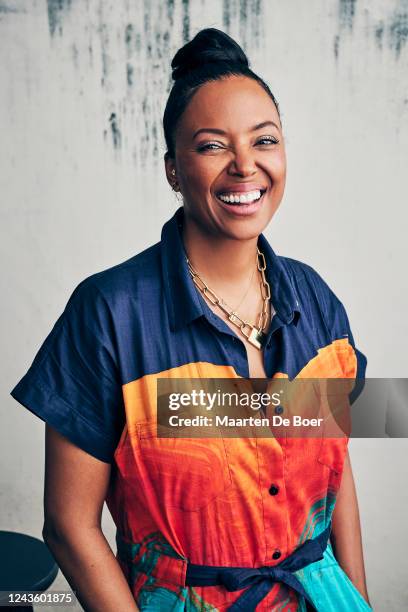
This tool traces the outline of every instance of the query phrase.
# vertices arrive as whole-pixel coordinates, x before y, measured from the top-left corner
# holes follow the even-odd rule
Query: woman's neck
[[[183,226],[183,242],[190,261],[193,267],[201,277],[215,293],[225,300],[229,299],[233,302],[241,296],[252,276],[256,284],[258,275],[252,275],[257,263],[257,237],[247,240],[236,240],[205,235],[192,223],[185,220]]]

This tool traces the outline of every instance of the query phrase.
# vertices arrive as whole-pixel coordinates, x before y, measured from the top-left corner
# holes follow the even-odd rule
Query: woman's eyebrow
[[[194,138],[198,135],[203,132],[208,132],[221,135],[226,135],[226,132],[224,130],[217,128],[200,128],[193,134],[193,138]],[[269,126],[273,126],[278,129],[279,129],[277,125],[277,124],[270,120],[269,120],[258,124],[249,129],[249,131],[255,131],[263,128]]]

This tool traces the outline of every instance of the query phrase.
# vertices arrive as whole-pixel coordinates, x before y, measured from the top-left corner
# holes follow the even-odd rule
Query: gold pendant
[[[248,336],[248,341],[254,346],[259,349],[261,349],[262,348],[266,338],[265,334],[261,331],[254,327],[252,327],[252,329],[249,335]]]

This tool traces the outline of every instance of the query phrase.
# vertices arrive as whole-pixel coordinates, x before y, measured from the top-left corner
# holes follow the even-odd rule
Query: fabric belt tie
[[[234,591],[249,587],[228,609],[229,612],[238,612],[242,610],[246,612],[255,611],[257,606],[268,593],[276,582],[284,583],[304,597],[310,604],[313,611],[317,610],[301,583],[293,573],[316,561],[323,559],[324,553],[327,546],[331,528],[331,522],[328,526],[317,538],[307,540],[290,555],[280,563],[274,566],[264,566],[257,568],[223,567],[187,564],[186,579],[186,585],[193,586],[207,586],[222,585],[229,591]]]

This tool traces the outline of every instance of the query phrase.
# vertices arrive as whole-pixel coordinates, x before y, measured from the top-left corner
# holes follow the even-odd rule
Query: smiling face
[[[166,159],[166,172],[170,185],[174,179],[170,172],[175,168],[178,185],[183,196],[186,218],[205,234],[233,239],[249,239],[259,235],[268,224],[280,204],[284,190],[286,175],[286,159],[283,135],[277,110],[272,100],[259,83],[245,76],[229,76],[203,84],[194,95],[180,119],[175,133],[175,159]]]

